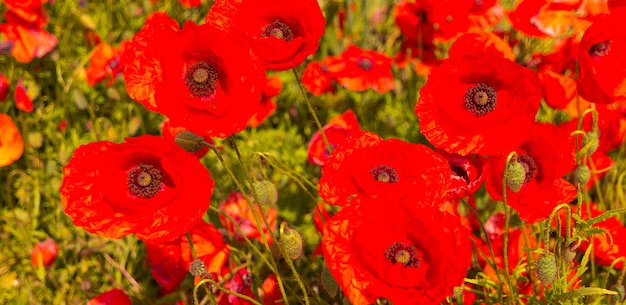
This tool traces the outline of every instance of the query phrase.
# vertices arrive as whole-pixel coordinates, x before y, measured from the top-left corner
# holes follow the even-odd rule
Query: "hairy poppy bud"
[[[293,229],[286,225],[285,225],[282,233],[280,242],[285,252],[290,258],[292,260],[298,260],[302,256],[303,250],[303,238],[299,232]]]
[[[263,180],[259,181],[256,181],[251,184],[257,197],[258,203],[262,205],[267,205],[274,204],[278,201],[278,196],[276,187],[271,181],[267,180]]]
[[[591,131],[587,132],[585,137],[583,139],[582,144],[583,148],[585,147],[589,147],[587,151],[587,155],[591,155],[592,154],[598,149],[599,143],[599,135],[597,131]]]
[[[190,273],[194,276],[203,276],[207,274],[205,263],[201,260],[199,259],[195,259],[190,265]]]
[[[557,273],[556,258],[553,253],[545,253],[538,258],[537,265],[537,271],[538,277],[544,286],[546,286],[552,283],[556,277]]]
[[[181,147],[188,152],[193,153],[199,150],[203,147],[202,141],[205,139],[189,131],[184,131],[179,133],[175,137],[175,143]]]
[[[517,160],[512,159],[505,171],[504,176],[505,174],[507,185],[511,191],[515,192],[519,192],[524,184],[526,177],[526,171],[524,167],[521,163],[516,161]]]
[[[590,170],[588,166],[584,164],[579,164],[576,168],[574,173],[575,181],[580,184],[583,185],[588,184],[586,183],[590,180],[591,174]]]
[[[564,249],[563,248],[562,255],[563,261],[568,264],[572,263],[576,255],[579,248],[580,244],[576,242],[574,242],[569,246]]]

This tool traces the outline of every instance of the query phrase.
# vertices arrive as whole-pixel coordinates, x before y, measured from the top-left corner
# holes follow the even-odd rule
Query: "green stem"
[[[509,286],[509,292],[513,300],[517,299],[516,295],[516,291],[512,281],[509,267],[508,254],[509,229],[510,225],[511,209],[507,203],[507,177],[504,173],[502,180],[502,194],[505,213],[505,222],[503,246],[503,255],[507,285]],[[511,152],[507,157],[505,167],[505,174],[508,168],[511,161],[517,155],[516,152]]]
[[[306,91],[298,74],[295,69],[292,69],[294,76],[296,79],[300,89],[300,91],[304,99],[306,104],[309,111],[313,117],[318,129],[319,130],[326,148],[329,154],[332,152],[332,148],[327,138],[322,125],[313,107]]]

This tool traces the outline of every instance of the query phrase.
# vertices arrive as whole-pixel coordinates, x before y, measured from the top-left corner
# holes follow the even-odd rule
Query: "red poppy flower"
[[[0,25],[0,32],[2,32],[7,40],[12,43],[11,53],[16,60],[22,63],[28,63],[36,57],[41,58],[50,52],[58,43],[57,38],[53,35],[41,28],[33,28],[17,23],[5,23]]]
[[[236,240],[243,241],[244,239],[239,232],[243,233],[247,238],[251,239],[255,238],[262,242],[261,231],[262,231],[268,241],[272,240],[271,231],[276,230],[278,213],[274,207],[263,207],[264,215],[257,204],[253,210],[240,192],[234,192],[225,200],[219,203],[219,210],[232,217],[235,223],[225,216],[220,215],[220,219],[223,225],[228,231]],[[265,219],[270,228],[268,228],[262,221],[262,230],[259,230],[256,220],[257,218],[261,221]],[[234,229],[236,225],[239,229]]]
[[[505,14],[504,9],[498,4],[496,0],[487,0],[485,1],[474,1],[472,6],[468,17],[470,22],[470,31],[474,30],[481,31],[492,27],[496,25],[502,19]]]
[[[328,68],[324,65],[324,61],[320,62],[309,62],[305,68],[301,80],[305,88],[312,94],[316,96],[331,92],[334,94],[335,90],[333,86],[331,76],[327,72]]]
[[[10,85],[8,80],[6,76],[0,72],[0,102],[4,102],[5,101],[8,94],[9,89]]]
[[[323,202],[318,202],[316,206],[313,210],[314,215],[313,216],[314,225],[317,232],[323,235],[324,224],[331,219],[331,216]],[[320,255],[323,255],[323,251],[321,241],[310,256],[313,257]]]
[[[623,22],[626,17],[626,7],[612,11],[610,15],[604,15],[597,18],[593,25],[589,27],[583,36],[579,48],[579,55],[580,75],[578,82],[579,93],[583,98],[596,103],[610,103],[616,100],[626,100],[626,62],[623,55],[626,51],[626,34],[622,30]]]
[[[144,135],[136,138],[127,138],[125,143],[95,142],[79,147],[64,169],[64,177],[60,192],[65,211],[73,220],[75,225],[80,226],[91,233],[110,238],[120,238],[133,232],[139,239],[155,243],[169,241],[177,238],[198,223],[209,206],[213,188],[213,181],[205,167],[192,155],[161,137]]]
[[[165,139],[175,144],[176,135],[182,132],[189,131],[183,127],[176,127],[171,124],[169,120],[165,120],[161,127],[162,134]],[[199,159],[203,157],[209,151],[209,147],[205,146],[201,146],[203,147],[192,153]],[[210,144],[216,143],[209,137],[204,135],[203,140]]]
[[[334,217],[325,224],[323,242],[324,255],[330,271],[352,304],[358,305],[373,304],[380,297],[388,299],[395,304],[440,304],[448,296],[453,294],[453,288],[462,284],[471,262],[472,249],[467,230],[459,224],[458,217],[431,207],[431,202],[413,197],[407,197],[402,200],[385,198],[376,199],[363,197],[355,199],[357,204],[342,208]]]
[[[384,54],[370,50],[364,50],[354,45],[350,45],[341,55],[340,60],[333,61],[333,63],[325,63],[326,70],[331,77],[344,87],[353,91],[363,91],[370,88],[380,93],[384,93],[391,90],[396,86],[391,71],[391,58]]]
[[[567,105],[576,100],[577,94],[577,88],[575,80],[562,74],[550,70],[546,70],[538,73],[546,103],[551,107],[558,109],[564,109]]]
[[[564,35],[570,29],[576,18],[574,14],[574,9],[576,9],[576,5],[565,3],[559,3],[560,1],[532,0],[519,1],[515,9],[507,14],[514,28],[527,35],[538,37],[558,37]]]
[[[277,105],[275,101],[272,100],[272,98],[277,97],[280,93],[282,89],[283,85],[282,80],[277,76],[266,77],[266,82],[262,92],[260,103],[258,104],[256,113],[249,119],[247,125],[251,127],[258,127],[268,117],[277,109]]]
[[[347,140],[351,135],[360,131],[360,126],[358,121],[352,110],[349,109],[341,115],[333,118],[323,128],[324,133],[332,149],[336,148]],[[307,147],[308,159],[309,163],[316,165],[323,166],[330,156],[330,154],[324,142],[320,131],[316,131],[313,135]]]
[[[433,69],[425,85],[421,88],[419,100],[415,108],[419,121],[421,133],[436,147],[461,155],[476,154],[506,154],[523,142],[527,137],[527,127],[533,123],[542,97],[541,89],[536,73],[502,57],[487,55],[483,57],[457,59],[452,58]]]
[[[47,14],[43,8],[43,4],[47,3],[47,0],[32,0],[28,1],[18,0],[3,0],[4,3],[8,9],[4,16],[7,21],[11,23],[21,23],[33,28],[40,28],[47,24],[48,20]]]
[[[476,33],[466,33],[458,37],[451,46],[449,52],[449,57],[452,58],[456,57],[461,58],[466,56],[473,57],[481,56],[479,54],[489,53],[495,56],[503,57],[512,61],[515,61],[515,55],[511,47],[501,38],[490,32],[480,32]]]
[[[502,200],[502,185],[503,175],[507,172],[507,204],[517,211],[521,219],[531,224],[547,218],[558,204],[570,202],[577,197],[577,191],[574,185],[561,178],[573,169],[575,165],[573,140],[566,128],[537,123],[532,129],[533,137],[515,149],[517,156],[512,161],[509,169],[505,171],[506,156],[495,156],[488,159],[484,169],[487,183],[487,190],[494,200]],[[521,172],[510,173],[511,168],[515,165],[520,165]]]
[[[483,167],[484,159],[479,156],[463,156],[456,154],[450,154],[442,150],[437,150],[439,154],[447,159],[451,170],[451,186],[448,190],[447,199],[450,200],[463,198],[472,194],[478,190],[482,184],[483,180]]]
[[[45,267],[49,267],[55,259],[59,251],[58,247],[56,243],[53,239],[49,237],[45,240],[36,244],[31,254],[31,262],[33,266],[38,267],[42,265]]]
[[[237,38],[235,33],[228,34],[209,25],[197,25],[188,21],[180,31],[176,22],[163,13],[155,13],[149,17],[142,29],[126,47],[121,60],[125,63],[124,76],[129,95],[150,110],[165,114],[174,125],[184,127],[199,135],[217,136],[223,138],[244,129],[249,118],[253,115],[260,97],[264,75],[262,63],[253,56],[249,47],[243,40]]]
[[[178,2],[182,4],[185,8],[190,8],[199,7],[202,3],[202,1],[200,0],[178,0]]]
[[[315,53],[319,46],[319,42],[325,30],[325,19],[316,0],[302,0],[295,3],[289,0],[277,0],[268,2],[250,1],[223,0],[217,1],[205,19],[206,24],[216,23],[220,26],[227,28],[231,26],[245,34],[251,42],[255,53],[265,61],[266,68],[270,70],[285,70],[293,68],[302,63],[306,57]]]
[[[151,243],[146,243],[146,247],[149,261],[152,266],[151,272],[156,281],[167,291],[172,291],[177,287],[189,271],[193,258],[188,240],[184,234],[177,239],[170,242],[157,244]],[[228,245],[224,243],[221,233],[212,224],[202,221],[188,231],[191,237],[197,257],[204,262],[208,273],[219,273],[226,263],[229,255],[230,249]]]
[[[112,289],[93,298],[88,301],[86,305],[133,305],[129,297],[122,290],[118,289]]]
[[[360,134],[356,134],[334,151],[322,169],[322,175],[319,181],[319,194],[327,203],[335,205],[346,205],[353,197],[388,197],[401,198],[418,191],[427,198],[441,198],[449,187],[452,173],[447,161],[425,145],[408,143],[397,139],[384,140],[377,135],[369,132],[364,132]]]
[[[106,43],[99,43],[94,49],[89,61],[89,66],[85,69],[88,85],[93,86],[107,77],[111,77],[106,85],[111,85],[119,73],[123,72],[123,65],[120,64],[121,56],[124,46],[126,42],[123,42],[118,49],[117,49]]]
[[[16,161],[22,156],[24,149],[24,144],[20,133],[11,116],[6,114],[0,113],[0,130],[3,130],[0,134],[0,167],[8,166]]]
[[[21,78],[19,78],[14,92],[14,97],[16,108],[23,111],[28,112],[32,112],[34,108],[33,109],[33,104],[31,99],[28,95],[24,86]]]

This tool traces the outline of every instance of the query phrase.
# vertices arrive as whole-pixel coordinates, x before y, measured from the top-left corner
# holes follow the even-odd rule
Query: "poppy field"
[[[0,7],[0,273],[0,304],[174,305],[197,304],[241,305],[312,304],[326,305],[579,304],[626,304],[626,1],[618,0],[214,0],[2,0]]]

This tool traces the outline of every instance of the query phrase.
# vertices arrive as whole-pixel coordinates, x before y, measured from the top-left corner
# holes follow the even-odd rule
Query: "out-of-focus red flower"
[[[558,37],[564,35],[572,26],[576,18],[574,12],[577,6],[577,2],[573,4],[560,1],[534,0],[519,1],[513,10],[508,13],[508,17],[515,29],[527,35],[538,37]]]
[[[488,0],[484,1],[474,1],[468,17],[470,22],[470,31],[474,30],[483,31],[489,28],[494,26],[504,17],[505,13],[504,9],[498,4],[496,0]]]
[[[5,13],[4,18],[11,23],[21,23],[33,28],[40,28],[47,24],[48,20],[47,12],[44,11],[43,4],[47,3],[47,0],[32,0],[28,1],[18,0],[5,0],[4,3],[8,9]]]
[[[399,66],[403,66],[413,59],[418,59],[428,65],[432,64],[436,60],[434,43],[435,27],[428,15],[426,2],[422,1],[408,1],[402,0],[394,6],[393,14],[396,24],[400,29],[403,35],[403,39],[401,49],[395,57],[395,61]]]
[[[463,34],[457,38],[450,48],[448,57],[453,58],[455,57],[460,58],[467,56],[474,57],[483,55],[481,54],[489,53],[495,56],[500,56],[515,62],[515,55],[511,47],[501,38],[490,32],[477,32],[475,33],[467,33]]]
[[[184,234],[177,239],[170,242],[156,244],[150,243],[146,243],[146,247],[149,261],[152,266],[151,272],[156,281],[167,291],[172,291],[179,285],[189,271],[193,258],[189,242]],[[219,273],[226,263],[229,255],[230,249],[228,245],[224,243],[221,233],[211,224],[202,221],[188,231],[191,237],[198,258],[204,262],[208,273]]]
[[[0,130],[3,130],[0,134],[0,167],[8,166],[16,161],[22,156],[24,149],[24,144],[20,133],[11,116],[6,114],[0,113]]]
[[[4,102],[5,101],[8,94],[9,89],[10,85],[8,80],[6,76],[0,72],[0,102]]]
[[[11,42],[13,45],[11,51],[14,58],[21,63],[28,63],[33,60],[34,57],[40,58],[49,53],[58,43],[57,38],[53,35],[41,28],[32,28],[19,23],[4,23],[0,25],[0,32],[4,34],[7,41]]]
[[[452,172],[451,177],[451,186],[448,190],[447,199],[450,200],[463,198],[472,194],[478,190],[482,184],[483,180],[483,167],[484,159],[479,156],[463,156],[456,154],[452,154],[448,153],[443,150],[439,150],[436,152],[447,159]]]
[[[93,86],[107,77],[111,77],[110,78],[106,85],[111,85],[119,73],[123,73],[123,65],[120,63],[121,59],[121,55],[126,42],[122,42],[119,48],[117,49],[106,43],[99,43],[94,49],[89,61],[89,66],[85,69],[88,85]]]
[[[419,121],[421,133],[436,147],[461,155],[476,154],[502,154],[507,153],[520,144],[528,137],[527,129],[534,121],[542,96],[538,78],[536,73],[513,62],[498,56],[475,57],[459,59],[452,58],[433,69],[428,80],[421,90],[419,100],[415,108]]]
[[[577,88],[575,80],[562,74],[550,70],[546,70],[538,73],[546,103],[551,107],[558,109],[564,109],[569,104],[577,98]]]
[[[99,36],[95,31],[87,29],[86,31],[85,29],[85,39],[87,44],[89,48],[93,48],[101,43],[101,40]]]
[[[176,127],[171,124],[169,120],[165,120],[161,127],[162,134],[165,139],[175,144],[176,135],[182,132],[189,131],[183,127]],[[204,146],[197,151],[193,153],[197,158],[202,158],[207,153],[209,149],[207,146]],[[210,144],[214,144],[213,139],[207,136],[203,136],[204,141]]]
[[[254,299],[255,296],[251,289],[252,281],[252,275],[248,269],[240,269],[235,272],[230,280],[224,284],[224,288],[234,291]],[[258,288],[258,295],[263,299],[263,304],[268,305],[281,304],[282,295],[278,285],[276,277],[274,274],[270,274],[263,282],[261,287]],[[253,303],[231,294],[220,293],[217,298],[217,304],[222,305],[253,305]]]
[[[395,304],[439,304],[452,294],[455,286],[461,285],[470,265],[472,249],[467,230],[461,226],[457,217],[432,207],[430,201],[414,197],[399,199],[358,197],[355,204],[342,208],[332,219],[325,224],[323,242],[324,256],[330,271],[351,303],[356,305],[373,304],[379,298],[388,299]]]
[[[333,118],[322,129],[330,145],[333,150],[347,140],[353,134],[360,131],[360,126],[358,121],[352,110],[349,109],[342,114]],[[309,163],[316,165],[323,166],[330,156],[330,154],[324,142],[320,131],[316,131],[313,135],[307,147],[308,159]]]
[[[274,207],[263,207],[264,215],[258,205],[255,205],[253,210],[240,192],[234,192],[225,200],[219,203],[219,209],[234,219],[235,224],[227,217],[220,215],[220,220],[231,236],[240,241],[244,240],[239,231],[249,239],[257,239],[262,242],[261,232],[262,231],[268,241],[272,241],[271,231],[276,229],[278,213]],[[261,220],[262,230],[257,226],[256,219]],[[268,228],[263,220],[264,218],[270,228]],[[239,228],[237,230],[235,226]]]
[[[57,130],[62,131],[64,131],[67,127],[67,120],[63,119],[57,126]]]
[[[120,238],[131,233],[148,242],[156,243],[174,240],[198,223],[209,206],[213,188],[213,182],[206,168],[192,155],[161,137],[145,135],[135,138],[127,138],[125,143],[96,142],[81,146],[76,151],[64,169],[64,177],[60,190],[62,202],[66,212],[73,220],[75,225],[79,226],[92,233],[109,238]]]
[[[14,97],[16,108],[23,111],[28,112],[32,112],[34,108],[33,105],[31,98],[28,95],[24,86],[21,78],[19,78],[14,92]]]
[[[531,224],[547,218],[555,207],[562,203],[568,203],[577,197],[577,188],[562,177],[574,169],[575,164],[573,138],[569,134],[568,129],[545,123],[537,123],[532,129],[532,135],[530,139],[522,144],[515,151],[518,155],[512,159],[510,164],[521,165],[523,172],[516,172],[512,174],[505,167],[507,156],[494,156],[489,158],[485,166],[485,175],[487,190],[494,200],[502,200],[502,184],[503,176],[507,173],[507,204],[517,211],[521,219]]]
[[[177,22],[163,13],[153,13],[147,20],[144,26],[126,46],[122,59],[124,63],[124,77],[129,95],[148,109],[166,115],[174,125],[184,127],[197,134],[224,138],[245,128],[248,120],[253,115],[260,98],[265,76],[262,64],[254,55],[245,40],[232,36],[237,34],[233,32],[227,33],[208,24],[199,26],[189,21],[179,30]]]
[[[319,46],[319,42],[325,30],[325,19],[316,0],[305,0],[294,2],[287,0],[280,0],[268,2],[227,0],[216,1],[204,22],[228,28],[232,27],[244,33],[251,43],[255,53],[264,60],[267,69],[280,71],[294,68],[303,62],[306,57],[315,53]],[[223,4],[219,2],[228,2]]]
[[[262,92],[261,99],[256,112],[250,119],[247,124],[248,126],[253,127],[258,127],[269,116],[276,110],[277,106],[276,102],[271,98],[277,97],[282,90],[283,84],[281,80],[278,76],[272,76],[266,78],[265,86]]]
[[[611,15],[604,15],[597,18],[584,34],[579,47],[579,54],[580,76],[577,82],[580,95],[591,102],[600,103],[611,103],[617,100],[626,100],[626,61],[624,57],[626,50],[626,33],[622,31],[623,23],[626,18],[626,7],[611,11]]]
[[[86,305],[133,305],[129,297],[122,290],[118,289],[112,289],[93,298],[88,301]]]
[[[33,266],[38,267],[42,265],[45,267],[49,267],[53,262],[58,254],[59,250],[55,240],[49,237],[43,241],[36,244],[34,248],[31,253],[31,262]]]
[[[324,60],[321,62],[309,62],[305,68],[301,80],[305,88],[312,94],[316,96],[319,96],[325,93],[335,92],[332,82],[331,76],[327,72],[327,68],[324,64]]]
[[[319,194],[327,203],[335,205],[345,205],[352,199],[356,197],[384,197],[401,198],[416,192],[427,198],[442,198],[449,187],[452,173],[447,161],[427,146],[419,144],[414,144],[395,139],[385,140],[375,134],[368,132],[364,132],[353,136],[335,150],[322,169],[322,175],[319,181]]]
[[[391,90],[396,86],[391,71],[391,58],[384,54],[371,50],[364,50],[354,45],[350,45],[341,55],[339,60],[325,63],[326,71],[331,77],[344,87],[353,91],[363,91],[370,88],[380,93],[384,93]]]
[[[202,1],[200,0],[178,0],[178,2],[182,4],[185,8],[190,8],[199,7],[202,3]]]

